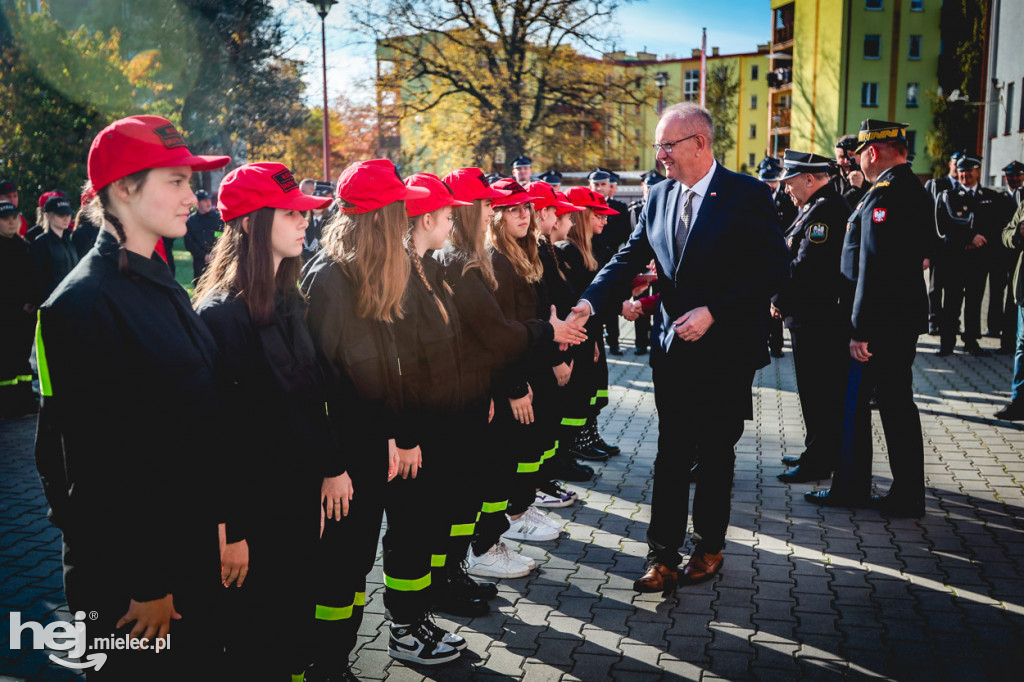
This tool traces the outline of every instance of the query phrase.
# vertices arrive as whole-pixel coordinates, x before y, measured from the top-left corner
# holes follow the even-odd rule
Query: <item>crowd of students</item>
[[[122,633],[149,639],[175,634],[167,651],[115,651],[95,679],[187,679],[200,670],[226,670],[232,679],[354,680],[349,664],[366,601],[366,581],[383,527],[384,604],[390,625],[389,654],[425,666],[456,660],[468,642],[435,624],[433,612],[482,616],[498,589],[488,579],[526,576],[537,564],[502,541],[550,541],[560,536],[561,524],[540,510],[573,505],[578,496],[558,482],[593,475],[566,447],[594,426],[609,392],[601,321],[574,322],[570,309],[600,269],[593,245],[613,210],[602,195],[580,186],[564,194],[545,182],[487,181],[481,168],[458,168],[442,178],[422,172],[402,180],[390,160],[356,162],[342,172],[333,196],[305,195],[285,165],[253,162],[232,170],[220,185],[216,205],[224,222],[191,301],[156,251],[163,241],[183,237],[196,197],[189,185],[193,172],[224,167],[229,158],[192,155],[172,123],[151,115],[116,120],[96,137],[89,152],[87,197],[79,223],[95,224],[94,244],[81,256],[69,246],[66,198],[43,228],[53,286],[28,292],[18,311],[24,364],[14,370],[25,377],[33,318],[41,395],[36,457],[53,522],[63,530],[66,596],[71,610],[98,613],[86,623],[89,638]],[[0,227],[8,237],[17,213],[0,202]],[[5,250],[27,250],[17,236],[0,241]],[[312,211],[318,216],[315,244],[308,237]]]

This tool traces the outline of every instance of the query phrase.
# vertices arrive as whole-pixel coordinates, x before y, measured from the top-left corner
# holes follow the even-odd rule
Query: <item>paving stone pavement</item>
[[[600,474],[592,483],[576,487],[583,501],[575,507],[548,512],[567,521],[560,540],[520,547],[540,565],[529,578],[502,581],[490,616],[473,619],[440,619],[441,624],[457,629],[470,643],[461,660],[439,669],[415,669],[388,659],[379,562],[370,576],[365,619],[353,665],[362,679],[413,680],[513,679],[518,680],[828,680],[882,678],[901,680],[1020,680],[1024,636],[1024,424],[998,423],[990,415],[1007,398],[1011,358],[936,357],[936,337],[922,337],[913,378],[926,441],[927,515],[921,520],[889,520],[872,511],[818,508],[803,501],[801,494],[812,486],[779,484],[780,455],[801,453],[804,434],[790,353],[757,373],[754,388],[755,415],[738,445],[731,520],[722,575],[711,582],[683,588],[668,598],[633,593],[631,583],[643,570],[657,427],[652,384],[646,359],[631,355],[631,327],[623,325],[624,357],[610,359],[610,405],[601,416],[603,436],[623,447],[623,454],[598,467]],[[39,622],[64,617],[58,533],[45,521],[45,504],[34,472],[31,446],[34,418],[0,421],[0,609],[4,614],[0,680],[77,680],[72,672],[49,663],[44,652],[10,649],[7,619],[13,609]],[[882,491],[889,486],[884,440],[875,416],[875,486]]]

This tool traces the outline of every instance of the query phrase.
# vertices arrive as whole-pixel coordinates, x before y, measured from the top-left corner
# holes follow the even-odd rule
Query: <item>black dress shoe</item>
[[[993,416],[998,419],[1012,421],[1024,420],[1024,403],[1020,402],[1012,402],[995,412]]]
[[[598,436],[590,446],[596,450],[605,452],[609,456],[616,456],[621,454],[621,449],[617,446],[607,443],[602,437]]]
[[[995,352],[996,355],[1013,355],[1016,350],[1014,347],[1004,347],[1000,346]]]
[[[800,483],[831,478],[831,471],[811,468],[807,465],[797,465],[797,466],[776,476],[779,480],[786,483]]]
[[[598,451],[589,445],[585,447],[578,447],[574,446],[569,450],[569,454],[580,459],[591,461],[603,461],[608,458],[608,454],[602,451]]]
[[[636,356],[642,356],[647,354],[649,349],[645,348],[636,348],[634,352]]]
[[[887,494],[879,496],[871,496],[870,501],[870,506],[886,516],[901,518],[922,518],[925,514],[925,507],[923,499],[917,500],[902,497],[898,495]]]
[[[799,466],[802,461],[802,455],[789,455],[781,457],[781,462],[789,466]]]
[[[804,492],[804,496],[807,501],[820,506],[839,507],[862,507],[867,506],[869,499],[868,497],[857,498],[850,496],[832,493],[831,489],[823,489],[825,490],[811,491]]]
[[[779,359],[784,357],[784,353],[782,348],[775,349],[771,349],[770,352],[771,357]]]
[[[620,347],[616,345],[617,346],[609,346],[608,353],[615,356],[622,356],[623,352]]]
[[[592,479],[594,472],[592,468],[579,464],[574,458],[567,462],[560,461],[553,464],[551,469],[550,476],[553,479],[561,480],[569,482],[586,482]]]
[[[975,343],[970,344],[965,344],[964,351],[969,354],[976,357],[989,357],[993,354],[986,349],[981,348],[979,344]]]

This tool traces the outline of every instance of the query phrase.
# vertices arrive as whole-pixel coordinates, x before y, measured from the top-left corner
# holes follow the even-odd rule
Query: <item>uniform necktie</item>
[[[689,235],[692,219],[692,200],[695,193],[689,189],[686,192],[681,213],[678,227],[676,233],[676,263],[681,262],[683,252]]]

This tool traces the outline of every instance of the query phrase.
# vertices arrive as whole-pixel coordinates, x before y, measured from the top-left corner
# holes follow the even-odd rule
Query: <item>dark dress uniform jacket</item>
[[[197,280],[206,269],[205,257],[211,253],[218,237],[221,233],[223,222],[219,213],[215,208],[204,214],[194,213],[187,219],[184,240],[185,249],[191,254],[193,261],[194,276]]]
[[[66,545],[76,553],[76,562],[101,571],[112,590],[143,602],[175,593],[175,605],[187,620],[177,587],[197,579],[197,564],[206,567],[205,580],[217,581],[219,565],[216,524],[224,518],[218,503],[226,487],[225,449],[217,440],[221,404],[215,374],[217,352],[214,340],[192,308],[186,294],[163,264],[127,251],[127,272],[118,271],[119,247],[114,237],[104,230],[91,250],[40,309],[36,344],[43,398],[36,443],[36,459],[53,522],[63,531]],[[74,601],[71,576],[66,576],[70,603]],[[160,424],[173,424],[175,428],[154,430]],[[116,619],[120,614],[100,614]]]
[[[37,290],[33,302],[38,305],[45,301],[63,279],[68,275],[78,262],[78,253],[71,240],[71,232],[66,229],[60,238],[52,231],[44,232],[30,244],[30,252]]]
[[[95,245],[100,228],[83,215],[72,233],[72,242],[78,254],[79,259],[82,259],[91,248]]]
[[[782,313],[785,327],[792,328],[810,325],[831,325],[839,322],[839,302],[842,280],[840,262],[846,224],[852,210],[848,203],[829,182],[810,197],[804,209],[785,233],[790,257],[790,278],[772,301]]]
[[[903,330],[917,334],[926,332],[928,305],[921,265],[933,242],[932,200],[908,164],[900,164],[883,172],[850,216],[842,254],[842,273],[847,282],[845,286],[851,312],[852,338],[858,341],[866,341],[890,331]]]

